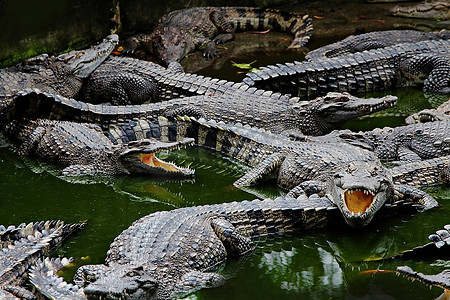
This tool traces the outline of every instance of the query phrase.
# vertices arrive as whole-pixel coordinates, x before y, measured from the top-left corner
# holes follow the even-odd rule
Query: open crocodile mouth
[[[173,163],[169,162],[166,162],[156,157],[155,153],[145,154],[139,153],[137,155],[141,162],[151,167],[154,167],[161,168],[170,172],[179,172],[181,168],[182,169],[185,170],[189,170],[194,171],[188,168],[184,168],[177,166]]]
[[[407,266],[398,266],[395,272],[397,276],[401,276],[410,280],[413,281],[417,280],[427,285],[431,288],[431,286],[435,286],[444,289],[444,293],[445,297],[439,297],[435,299],[450,299],[450,286],[449,282],[450,274],[450,270],[445,270],[438,274],[434,275],[426,275],[422,273],[414,271],[414,270]]]
[[[153,139],[145,139],[131,142],[127,144],[128,148],[121,153],[121,162],[130,173],[158,174],[162,175],[166,174],[187,176],[194,175],[195,170],[191,169],[188,167],[181,167],[172,162],[165,161],[157,157],[157,153],[164,151],[170,151],[184,148],[193,144],[194,139],[190,138],[184,138],[183,140],[176,142],[160,142]]]
[[[347,189],[343,194],[344,201],[345,205],[349,211],[355,214],[359,214],[365,212],[370,208],[373,203],[376,196],[376,193],[370,190],[366,189],[361,189],[358,188],[354,189]]]

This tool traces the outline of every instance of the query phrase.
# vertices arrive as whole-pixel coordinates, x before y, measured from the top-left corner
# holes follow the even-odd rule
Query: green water
[[[254,252],[242,259],[230,259],[222,272],[228,279],[227,284],[219,288],[200,291],[188,297],[194,299],[431,299],[442,293],[438,287],[430,289],[421,283],[412,283],[391,273],[365,275],[360,272],[376,268],[392,270],[406,262],[367,262],[368,259],[391,255],[427,242],[427,236],[450,221],[450,191],[446,188],[437,187],[427,191],[437,198],[442,207],[422,214],[405,214],[378,220],[363,230],[355,231],[348,228],[331,228],[261,241]],[[67,241],[55,254],[76,257],[78,265],[86,263],[102,263],[112,240],[136,219],[153,212],[181,207],[253,199],[253,195],[234,188],[230,184],[246,171],[244,167],[211,151],[197,148],[175,151],[167,157],[181,165],[189,165],[197,170],[194,179],[179,181],[134,177],[80,179],[76,182],[69,182],[56,176],[58,169],[42,162],[17,156],[6,142],[0,148],[0,223],[5,225],[47,219],[60,219],[70,222],[89,220],[84,230]],[[84,40],[92,40],[105,33],[104,24],[108,22],[107,8],[111,5],[110,1],[61,1],[55,6],[55,1],[46,0],[39,5],[7,0],[0,3],[0,63],[6,64],[41,51],[61,51]],[[387,5],[369,5],[357,0],[348,1],[334,0],[331,6],[312,1],[287,4],[287,1],[276,0],[277,6],[299,10],[306,9],[310,14],[325,18],[314,19],[315,35],[308,46],[312,49],[351,34],[354,28],[364,26],[368,31],[393,28],[395,20],[386,16]],[[405,115],[439,104],[431,104],[419,89],[410,88],[388,91],[399,97],[399,104],[390,110],[348,122],[342,127],[358,130],[403,124]],[[240,54],[228,57],[219,66],[205,66],[199,73],[210,76],[237,81],[244,77],[230,62],[250,62],[256,60],[255,67],[303,59],[303,51],[285,51],[283,37],[277,38],[281,47],[272,51]],[[164,13],[188,5],[225,4],[200,1],[173,1],[156,5],[150,1],[130,1],[123,7],[124,27],[127,31],[140,29]],[[406,263],[418,271],[433,273],[441,271],[442,267],[431,267],[432,261]],[[255,191],[271,197],[284,193],[273,185],[269,184]],[[248,1],[240,5],[272,6],[265,1]],[[74,267],[64,275],[69,281],[74,271]],[[151,14],[146,14],[150,7],[155,9]],[[188,57],[185,62],[193,61],[195,57]],[[382,96],[384,92],[370,96]],[[19,24],[16,20],[27,20]],[[372,19],[362,18],[370,15]]]

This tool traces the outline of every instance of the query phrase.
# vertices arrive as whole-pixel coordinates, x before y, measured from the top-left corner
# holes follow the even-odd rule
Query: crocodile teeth
[[[370,207],[373,202],[375,195],[373,191],[365,189],[360,189],[356,189],[346,190],[344,193],[344,197],[345,205],[352,215],[362,213],[366,211]]]

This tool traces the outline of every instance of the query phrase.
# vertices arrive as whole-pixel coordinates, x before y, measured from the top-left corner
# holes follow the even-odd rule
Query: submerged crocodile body
[[[26,279],[28,269],[48,253],[55,248],[72,233],[79,230],[84,227],[85,223],[64,224],[64,222],[57,220],[52,221],[38,222],[7,227],[0,226],[0,246],[1,250],[0,261],[0,298],[5,299],[36,299],[33,294],[20,286]]]
[[[440,40],[436,41],[424,41],[416,43],[408,43],[346,55],[335,58],[309,62],[300,62],[281,64],[259,68],[262,70],[249,73],[242,82],[250,86],[302,97],[315,97],[331,91],[358,93],[387,89],[388,88],[415,85],[419,82],[424,81],[424,91],[443,93],[450,93],[450,41]]]
[[[91,124],[41,119],[35,120],[14,120],[6,125],[5,132],[7,136],[19,142],[18,154],[23,155],[35,154],[40,157],[65,166],[61,174],[67,176],[90,175],[144,174],[151,175],[175,175],[188,176],[194,174],[192,169],[179,167],[171,163],[165,162],[157,158],[155,154],[160,151],[174,149],[192,143],[193,139],[186,139],[180,142],[170,143],[163,143],[153,139],[144,139],[124,145],[116,146],[104,135],[100,127]]]
[[[357,35],[352,35],[338,42],[321,47],[307,53],[305,59],[310,61],[331,58],[372,49],[382,48],[402,43],[413,43],[428,40],[450,40],[450,32],[445,30],[438,32],[423,32],[412,30],[389,30],[387,31],[378,31]]]
[[[441,20],[450,20],[450,4],[448,1],[440,0],[427,0],[415,5],[407,6],[396,6],[391,9],[391,13],[395,16],[405,17],[410,18],[419,18]]]
[[[195,49],[204,48],[203,55],[208,58],[217,56],[216,49],[217,45],[234,39],[234,31],[262,30],[271,29],[277,31],[290,32],[295,36],[289,48],[302,47],[309,39],[312,33],[311,19],[306,15],[272,9],[265,9],[246,7],[196,7],[174,11],[160,18],[156,23],[152,34],[148,35],[141,34],[130,38],[125,46],[125,52],[133,51],[140,43],[166,64],[180,60]]]
[[[39,55],[13,67],[0,70],[0,107],[6,106],[13,95],[27,88],[38,88],[44,91],[56,93],[69,97],[74,97],[80,90],[84,79],[88,77],[110,54],[118,42],[118,35],[110,35],[103,40],[100,44],[88,49],[74,51],[54,57],[50,57],[46,54]]]

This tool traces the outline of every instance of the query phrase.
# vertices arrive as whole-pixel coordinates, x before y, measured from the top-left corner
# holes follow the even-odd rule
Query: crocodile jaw
[[[180,174],[186,176],[193,175],[195,171],[191,169],[178,166],[171,162],[167,162],[163,160],[156,157],[155,153],[139,153],[135,154],[139,160],[150,168],[155,170],[155,173]]]
[[[396,275],[401,275],[409,279],[413,280],[417,280],[426,284],[436,286],[445,289],[445,294],[448,298],[450,295],[450,270],[445,270],[438,274],[434,275],[426,275],[422,273],[417,272],[413,270],[407,266],[399,266],[396,270]],[[444,299],[449,299],[447,298],[441,298]]]
[[[344,200],[344,205],[346,209],[350,212],[355,214],[359,214],[363,213],[369,209],[372,205],[377,194],[373,191],[366,189],[360,189],[348,189],[344,191],[342,197]]]
[[[335,202],[342,213],[346,223],[353,227],[363,227],[370,223],[375,214],[386,201],[387,195],[385,190],[374,191],[363,187],[354,187],[346,189],[335,188],[338,190],[335,194],[339,199]]]
[[[191,176],[195,174],[195,170],[191,169],[188,167],[180,167],[171,162],[167,162],[156,157],[156,153],[185,147],[193,144],[194,140],[190,138],[186,138],[181,141],[175,142],[162,142],[152,139],[145,139],[138,141],[131,142],[120,150],[119,159],[120,168],[124,170],[124,173],[133,174],[157,175],[180,176]]]
[[[364,188],[353,188],[351,189],[347,189],[341,192],[342,206],[341,212],[342,211],[346,222],[353,227],[362,227],[367,225],[371,221],[375,214],[386,200],[386,194],[382,192],[376,192],[372,190]]]

